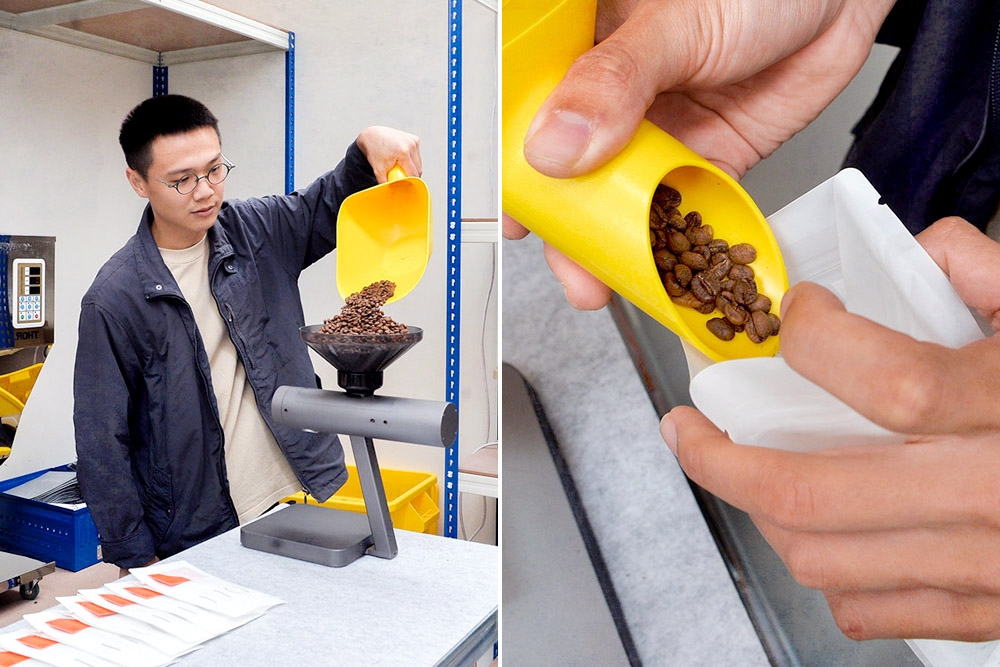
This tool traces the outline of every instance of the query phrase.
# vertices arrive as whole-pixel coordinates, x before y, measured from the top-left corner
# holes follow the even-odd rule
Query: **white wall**
[[[0,233],[56,235],[56,341],[23,416],[11,458],[0,470],[0,479],[73,460],[72,371],[80,299],[100,265],[134,233],[144,203],[127,186],[116,131],[127,110],[151,94],[151,67],[0,28]],[[388,369],[383,392],[433,400],[445,399],[445,273],[448,2],[376,0],[365,3],[322,0],[274,3],[264,0],[218,0],[213,4],[296,33],[296,187],[302,186],[336,164],[359,131],[370,124],[391,125],[420,135],[425,179],[431,191],[435,224],[434,254],[423,280],[409,296],[385,308],[394,319],[424,328],[424,340]],[[246,197],[284,190],[284,55],[275,53],[170,66],[168,91],[199,97],[220,118],[225,154],[239,166],[227,182],[228,197]],[[496,15],[469,0],[464,4],[464,217],[496,216],[496,89]],[[463,258],[461,440],[465,452],[496,436],[495,362],[497,355],[495,276],[489,243],[485,248],[470,246]],[[307,271],[301,283],[307,322],[319,322],[338,313],[343,303],[335,289],[335,253]],[[443,476],[443,451],[394,443],[377,443],[381,467],[425,470]],[[335,370],[313,357],[326,387],[336,387]]]

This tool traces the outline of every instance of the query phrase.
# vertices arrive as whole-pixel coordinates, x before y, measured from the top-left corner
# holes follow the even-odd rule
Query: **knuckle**
[[[787,529],[808,528],[816,514],[815,491],[811,482],[798,471],[790,468],[773,465],[759,476],[756,491],[756,503],[764,516],[769,522]]]
[[[896,382],[886,383],[883,407],[885,411],[883,416],[886,428],[902,432],[909,432],[936,419],[944,398],[945,387],[940,380],[942,374],[938,372],[937,363],[925,357],[919,357],[909,360],[909,366],[896,372]]]
[[[819,590],[823,590],[830,585],[822,549],[814,540],[807,537],[798,537],[785,546],[782,558],[794,579],[803,586]]]
[[[593,90],[611,99],[617,99],[630,90],[639,79],[640,68],[634,56],[629,50],[609,41],[604,43],[580,56],[572,67],[571,72],[592,84]]]

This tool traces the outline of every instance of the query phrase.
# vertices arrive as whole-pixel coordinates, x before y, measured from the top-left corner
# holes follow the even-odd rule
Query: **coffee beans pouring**
[[[382,280],[371,284],[347,297],[340,313],[333,318],[325,320],[317,332],[327,334],[391,334],[408,333],[406,325],[396,322],[384,314],[381,308],[394,293],[396,287],[394,281]]]
[[[710,318],[706,323],[709,332],[724,341],[732,341],[738,333],[745,333],[752,342],[760,344],[780,331],[780,318],[770,312],[772,300],[759,292],[752,264],[757,258],[756,248],[748,243],[738,243],[731,246],[727,240],[715,238],[712,226],[704,223],[699,212],[693,210],[685,215],[680,214],[681,194],[676,189],[660,184],[654,192],[650,209],[649,228],[653,258],[666,291],[674,303],[707,314],[718,312],[722,316]]]

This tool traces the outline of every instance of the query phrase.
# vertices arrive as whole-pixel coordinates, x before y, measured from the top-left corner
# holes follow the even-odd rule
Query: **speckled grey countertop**
[[[470,664],[491,651],[496,640],[497,612],[498,549],[493,546],[396,529],[398,556],[387,560],[367,555],[344,567],[330,567],[244,548],[237,528],[169,559],[187,561],[206,572],[226,580],[276,596],[285,601],[251,622],[203,644],[199,649],[180,658],[175,664],[189,666],[358,665],[392,667]],[[28,623],[22,620],[5,628],[3,632],[29,629]]]
[[[537,392],[577,488],[609,572],[639,657],[645,665],[715,666],[720,665],[763,666],[769,663],[687,482],[676,461],[659,436],[658,417],[608,311],[580,312],[567,305],[560,285],[545,264],[539,239],[532,237],[518,242],[502,241],[502,325],[503,361],[516,367]]]

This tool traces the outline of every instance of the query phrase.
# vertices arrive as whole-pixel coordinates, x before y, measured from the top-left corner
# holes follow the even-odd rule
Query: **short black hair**
[[[181,134],[204,127],[212,127],[220,137],[217,119],[205,105],[198,101],[182,95],[160,95],[145,100],[130,111],[121,125],[119,139],[128,166],[145,177],[152,161],[151,146],[156,138],[166,135]]]

